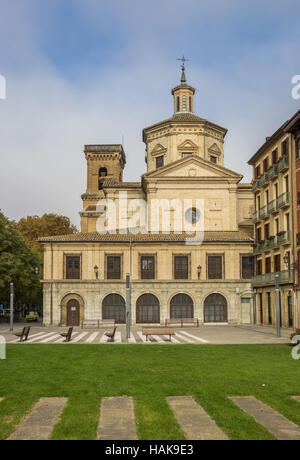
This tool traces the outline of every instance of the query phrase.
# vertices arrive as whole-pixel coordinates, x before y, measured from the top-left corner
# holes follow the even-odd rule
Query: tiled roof
[[[205,123],[209,123],[210,125],[220,129],[227,133],[227,130],[218,125],[214,123],[209,122],[205,119],[198,116],[194,114],[189,112],[184,113],[180,112],[182,113],[176,113],[171,117],[147,127],[143,130],[143,132],[147,131],[147,130],[165,123],[172,122],[177,122],[198,123],[200,122]]]
[[[86,152],[97,152],[101,153],[110,152],[123,152],[123,146],[120,144],[100,144],[102,145],[96,144],[98,145],[85,145],[84,150]]]
[[[183,242],[194,236],[187,233],[174,234],[176,233],[163,233],[161,232],[157,234],[149,233],[139,233],[135,235],[130,233],[126,234],[101,234],[97,232],[93,232],[89,233],[80,233],[68,235],[61,235],[57,236],[40,238],[39,241],[43,243],[50,242],[128,242],[131,240],[135,242]],[[204,242],[251,242],[253,241],[250,236],[246,233],[240,231],[208,232],[210,231],[204,233]]]

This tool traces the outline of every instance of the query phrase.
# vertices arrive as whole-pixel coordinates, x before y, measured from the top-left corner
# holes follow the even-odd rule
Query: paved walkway
[[[196,401],[192,397],[187,396],[183,397],[168,397],[167,401],[171,408],[187,440],[229,440],[225,434],[216,424],[212,419]]]
[[[99,429],[98,430],[98,440],[137,440],[136,426],[135,423],[133,398],[128,397],[114,397],[110,398],[104,398],[101,405]]]
[[[253,326],[231,326],[227,325],[213,326],[204,326],[196,327],[188,326],[183,328],[174,327],[176,334],[169,342],[169,336],[154,336],[147,342],[146,337],[142,335],[142,330],[141,326],[133,326],[131,329],[131,339],[126,339],[126,329],[125,325],[118,325],[115,340],[115,344],[169,344],[177,345],[182,344],[196,344],[200,345],[213,344],[260,344],[283,343],[290,343],[290,338],[291,330],[282,330],[282,338],[276,338],[276,332],[273,328]],[[68,328],[51,327],[45,328],[40,325],[32,325],[28,342],[30,344],[62,344],[64,340],[60,335],[61,332],[66,332]],[[104,333],[111,327],[101,327],[100,329],[90,328],[87,329],[75,328],[73,333],[72,340],[73,344],[106,344],[108,339]],[[8,343],[18,343],[18,339],[9,331],[8,325],[0,324],[0,335],[3,335]],[[24,324],[17,324],[14,328],[15,331],[20,331]]]
[[[32,411],[16,429],[10,437],[9,440],[48,440],[52,432],[53,428],[62,412],[67,400],[66,398],[41,398],[39,402],[34,407]]]
[[[251,396],[246,397],[230,397],[231,400],[247,413],[254,417],[255,421],[263,426],[279,440],[300,440],[300,427],[289,420],[273,409],[262,402]]]

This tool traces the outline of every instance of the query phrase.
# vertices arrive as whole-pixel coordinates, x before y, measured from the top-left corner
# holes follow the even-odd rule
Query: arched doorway
[[[228,321],[228,310],[227,301],[223,295],[215,293],[208,296],[204,303],[204,323],[222,323]]]
[[[138,298],[136,305],[136,323],[160,323],[160,306],[159,301],[155,295],[149,293],[143,295]]]
[[[171,319],[173,319],[194,318],[194,304],[192,298],[186,294],[181,293],[174,296],[171,301],[170,308],[170,315]]]
[[[122,296],[115,294],[111,294],[104,298],[102,305],[102,319],[114,319],[118,324],[122,324],[126,323],[126,309],[125,302]]]
[[[67,326],[74,326],[72,327],[80,326],[80,306],[79,301],[75,299],[72,299],[68,301],[67,306]]]

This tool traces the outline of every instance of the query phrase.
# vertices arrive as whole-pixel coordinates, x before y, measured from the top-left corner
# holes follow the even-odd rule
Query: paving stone
[[[52,432],[54,426],[62,412],[67,400],[66,398],[41,398],[37,404],[36,404],[31,412],[16,429],[9,439],[10,440],[48,440]]]
[[[193,398],[189,396],[182,397],[166,397],[167,401],[171,408],[187,440],[229,440],[225,434],[216,424],[213,420]]]
[[[98,440],[137,440],[136,425],[135,426],[134,406],[133,399],[130,397],[114,397],[110,398],[105,398],[102,400],[100,416],[100,422],[98,432]]]
[[[300,401],[300,396],[292,396],[292,398],[298,401],[299,403]]]
[[[295,424],[273,409],[256,398],[251,396],[245,397],[231,397],[230,399],[243,410],[254,418],[256,422],[262,425],[279,440],[300,440],[300,427]]]

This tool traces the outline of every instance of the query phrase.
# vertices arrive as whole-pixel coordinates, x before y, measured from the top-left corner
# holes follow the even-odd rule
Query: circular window
[[[191,224],[195,224],[199,222],[201,217],[201,215],[200,211],[196,208],[191,208],[186,211],[185,216],[186,221]]]

